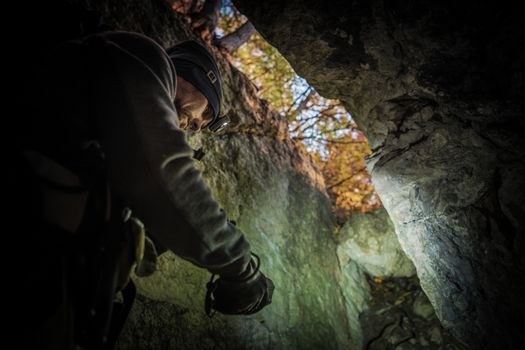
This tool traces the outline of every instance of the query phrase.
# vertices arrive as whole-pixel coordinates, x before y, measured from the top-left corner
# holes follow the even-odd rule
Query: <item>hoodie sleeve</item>
[[[89,47],[89,64],[92,68],[93,81],[91,107],[97,120],[101,143],[106,154],[108,173],[112,190],[126,201],[156,239],[179,256],[226,278],[244,277],[252,272],[250,247],[244,235],[233,225],[228,222],[225,213],[213,197],[200,172],[194,165],[193,150],[187,143],[185,133],[180,129],[177,113],[173,103],[175,95],[175,71],[169,58],[161,47],[152,40],[140,34],[124,32],[111,32],[88,37],[82,44]]]

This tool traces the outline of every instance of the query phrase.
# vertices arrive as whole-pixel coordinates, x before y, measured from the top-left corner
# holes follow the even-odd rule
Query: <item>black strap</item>
[[[113,311],[107,343],[105,349],[109,350],[114,348],[117,340],[119,336],[122,331],[126,321],[128,317],[135,300],[136,296],[136,286],[131,279],[126,286],[121,292],[123,297],[123,303],[114,303]]]
[[[88,189],[82,186],[72,186],[61,184],[59,183],[44,177],[39,174],[35,172],[34,171],[35,178],[36,178],[44,185],[50,188],[57,190],[61,192],[70,194],[81,193],[86,192]]]
[[[76,340],[79,346],[89,349],[105,349],[107,342],[113,310],[113,301],[117,287],[119,251],[121,237],[119,220],[113,217],[107,222],[105,218],[109,203],[107,201],[109,193],[105,179],[98,179],[98,184],[90,191],[84,217],[75,237],[75,246],[73,250],[76,256],[72,258],[74,265],[71,281],[75,287],[75,324]]]
[[[217,280],[214,281],[216,274],[212,274],[210,281],[206,284],[207,290],[205,298],[205,312],[207,316],[211,318],[215,315],[215,311],[213,308],[214,301],[212,296],[218,285]]]

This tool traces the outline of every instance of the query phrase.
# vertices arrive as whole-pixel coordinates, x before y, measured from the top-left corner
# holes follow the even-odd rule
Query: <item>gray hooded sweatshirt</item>
[[[179,128],[179,122],[174,103],[176,88],[176,69],[162,47],[149,38],[140,34],[127,32],[107,32],[65,45],[55,62],[59,70],[64,72],[65,80],[72,82],[62,92],[62,98],[80,99],[77,108],[87,121],[96,131],[106,157],[106,163],[111,189],[126,202],[156,240],[179,256],[225,278],[244,277],[251,274],[254,268],[249,245],[242,232],[228,221],[226,215],[212,195],[193,159],[193,149],[187,144],[185,132]],[[76,83],[88,96],[76,97],[78,91],[66,98]],[[75,127],[81,128],[83,123],[74,122],[69,128],[68,133],[75,133]]]

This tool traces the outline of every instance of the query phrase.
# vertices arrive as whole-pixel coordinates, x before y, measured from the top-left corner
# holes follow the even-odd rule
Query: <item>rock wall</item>
[[[423,288],[433,305],[441,322],[471,348],[517,348],[523,343],[524,287],[524,259],[525,203],[520,196],[525,192],[524,136],[523,100],[524,59],[520,44],[525,41],[518,8],[506,2],[444,1],[434,3],[411,1],[336,1],[328,3],[316,0],[283,2],[276,0],[260,2],[236,0],[235,3],[257,28],[323,96],[342,99],[370,140],[374,152],[368,163],[375,185],[394,224],[402,246],[414,263]]]
[[[365,297],[357,301],[340,287],[344,284],[357,293],[365,294],[361,270],[355,269],[341,272],[333,238],[334,224],[330,203],[326,195],[322,178],[309,157],[297,149],[289,138],[286,123],[278,114],[269,109],[267,103],[256,98],[254,86],[240,73],[230,66],[219,51],[212,49],[218,58],[225,85],[225,111],[233,121],[233,126],[220,136],[196,135],[189,140],[195,148],[203,146],[206,155],[200,167],[215,196],[229,215],[246,234],[254,251],[260,255],[263,272],[274,280],[276,287],[272,305],[254,316],[224,316],[217,314],[211,319],[204,314],[205,286],[211,276],[208,272],[198,268],[168,252],[161,256],[157,273],[147,278],[135,278],[138,288],[139,296],[118,344],[119,349],[357,349],[360,345],[361,329],[358,319]],[[142,32],[156,39],[165,46],[193,36],[162,1],[142,2],[138,1],[85,1],[86,6],[103,12],[108,22],[117,28]]]
[[[175,306],[148,302],[150,308],[136,308],[121,342],[121,349],[158,348],[157,344],[177,344],[176,348],[189,349],[295,349],[313,347],[317,348],[340,349],[347,347],[350,340],[346,310],[339,283],[341,279],[331,231],[333,227],[329,204],[323,194],[314,190],[310,181],[291,166],[291,148],[279,141],[250,135],[233,134],[221,136],[219,140],[202,140],[207,152],[204,173],[220,202],[224,204],[229,215],[246,234],[255,251],[261,256],[263,271],[275,281],[276,289],[272,306],[253,316],[237,317],[217,315],[209,320],[203,309],[205,286],[210,274],[168,253],[161,260],[160,271],[150,278],[136,279],[141,294],[155,300],[166,301]],[[155,318],[166,307],[179,311],[164,323]],[[162,323],[163,332],[154,331]],[[156,336],[144,337],[149,331]]]
[[[445,349],[454,350],[462,350],[463,346],[446,330],[442,327],[430,302],[421,288],[413,264],[401,249],[392,222],[384,209],[368,213],[354,213],[336,235],[338,259],[343,273],[342,287],[347,303],[347,309],[359,315],[358,319],[350,318],[350,330],[354,337],[351,349],[384,350],[382,349],[429,350]]]
[[[383,208],[374,212],[366,213],[357,213],[353,214],[349,221],[345,223],[336,237],[338,244],[337,251],[340,261],[345,264],[352,260],[360,266],[370,275],[384,277],[410,277],[416,274],[415,268],[412,262],[406,255],[402,249],[396,236],[394,226],[387,213]]]

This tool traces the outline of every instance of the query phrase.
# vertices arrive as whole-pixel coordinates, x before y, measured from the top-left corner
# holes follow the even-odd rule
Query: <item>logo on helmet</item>
[[[211,71],[211,70],[207,72],[207,76],[213,85],[217,80],[217,78],[213,71]]]

